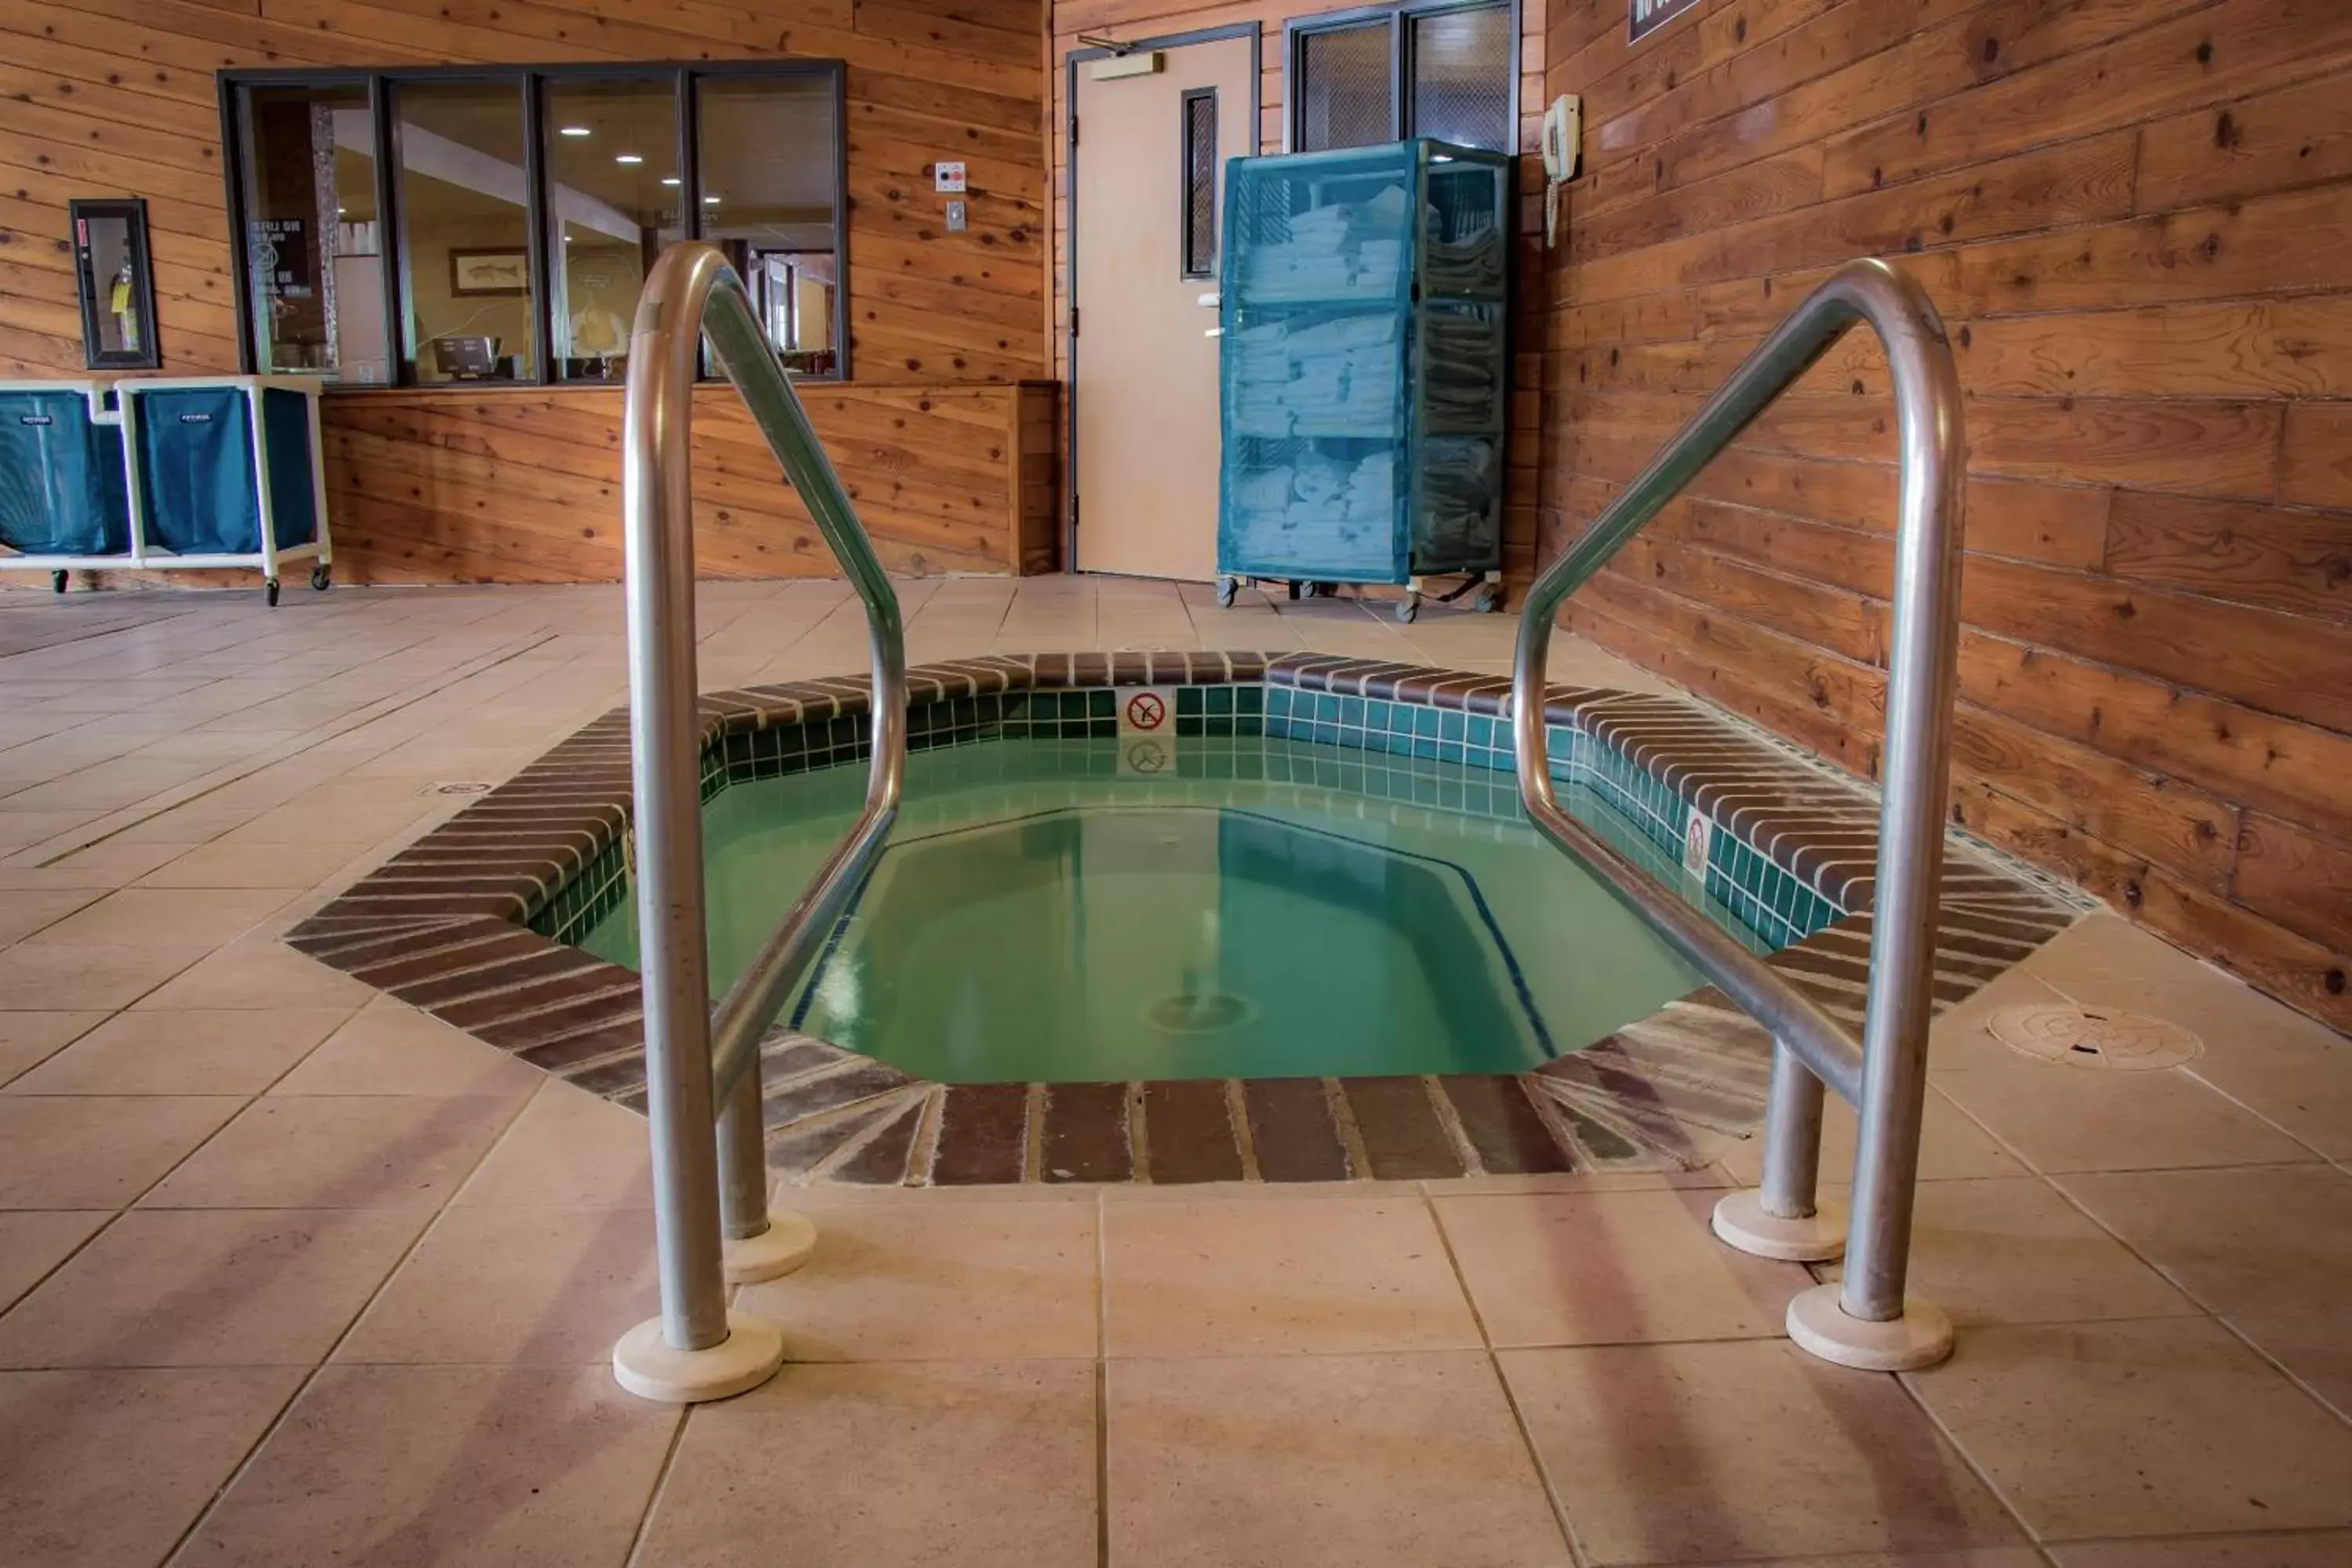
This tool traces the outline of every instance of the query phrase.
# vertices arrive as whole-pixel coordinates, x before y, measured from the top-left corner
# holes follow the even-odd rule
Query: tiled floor
[[[1830,1370],[1779,1337],[1781,1306],[1808,1275],[1723,1252],[1704,1230],[1715,1191],[1752,1174],[1752,1148],[1685,1182],[1596,1177],[1317,1187],[834,1193],[808,1201],[824,1241],[803,1274],[746,1293],[784,1326],[794,1362],[765,1389],[683,1415],[621,1394],[602,1364],[616,1334],[653,1308],[643,1122],[285,950],[275,934],[461,803],[621,696],[620,601],[612,590],[337,591],[266,613],[252,595],[0,595],[0,1557],[30,1564],[1077,1565],[1823,1563],[1990,1568],[2317,1568],[2352,1558],[2352,1046],[2106,916],[2078,925],[1938,1024],[1914,1279],[1962,1325],[1951,1363],[1900,1380]],[[1409,629],[1338,602],[1214,611],[1202,593],[1113,580],[908,584],[912,656],[1109,647],[1303,647],[1500,671],[1510,623],[1433,613]],[[863,632],[840,591],[819,584],[707,589],[701,679],[711,688],[859,668]],[[2064,997],[2155,1011],[2200,1033],[2208,1051],[2189,1067],[2139,1079],[2050,1067],[2009,1053],[1981,1026],[2002,1005]],[[1563,640],[1556,679],[1642,685],[1605,654]],[[1850,1157],[1850,1121],[1832,1121],[1828,1169]]]

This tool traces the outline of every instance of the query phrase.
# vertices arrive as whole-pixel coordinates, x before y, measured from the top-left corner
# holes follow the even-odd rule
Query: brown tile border
[[[770,1163],[790,1178],[866,1184],[1360,1180],[1698,1166],[1759,1123],[1770,1046],[1763,1029],[1708,989],[1526,1074],[1034,1085],[927,1083],[873,1059],[777,1028],[762,1049]],[[642,1110],[645,1063],[637,976],[523,925],[625,837],[630,798],[625,712],[603,715],[373,871],[289,935],[289,944],[584,1088]],[[1666,697],[1557,685],[1548,693],[1547,720],[1592,736],[1849,914],[1767,960],[1842,1019],[1858,1027],[1866,980],[1875,799],[1863,787],[1699,707]],[[1498,717],[1509,695],[1505,679],[1324,654],[1124,652],[984,657],[921,666],[909,672],[911,705],[1004,693],[1130,685],[1260,684]],[[1969,845],[1948,853],[1935,980],[1939,1008],[1964,998],[2073,922],[2079,906]],[[853,720],[869,708],[864,678],[836,678],[705,695],[700,705],[706,760],[733,737],[788,725]]]

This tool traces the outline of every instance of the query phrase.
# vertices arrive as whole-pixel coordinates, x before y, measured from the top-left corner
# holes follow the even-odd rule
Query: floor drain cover
[[[1994,1013],[1986,1026],[1994,1037],[2016,1050],[2044,1060],[2104,1070],[2133,1071],[2154,1070],[2181,1065],[2200,1056],[2204,1047],[2196,1036],[2177,1025],[2141,1015],[2067,1005],[2033,1005],[2008,1006]]]
[[[487,782],[438,782],[429,784],[424,793],[433,795],[464,796],[488,794],[492,786]]]
[[[1196,994],[1173,994],[1150,1003],[1144,1010],[1146,1018],[1155,1026],[1174,1033],[1209,1033],[1230,1029],[1255,1016],[1256,1009],[1244,998],[1224,992]]]

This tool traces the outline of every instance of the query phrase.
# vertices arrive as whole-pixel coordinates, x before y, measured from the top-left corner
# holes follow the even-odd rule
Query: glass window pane
[[[1411,134],[1499,152],[1510,151],[1509,95],[1514,68],[1509,9],[1499,5],[1428,15],[1411,19]]]
[[[375,196],[374,135],[364,86],[352,86],[248,88],[242,91],[237,165],[243,198],[254,360],[259,372],[318,372],[345,383],[383,383],[392,379]]]
[[[1299,89],[1297,151],[1310,152],[1384,143],[1393,141],[1389,22],[1381,20],[1357,26],[1306,33],[1299,38]]]
[[[555,363],[561,380],[616,382],[624,378],[632,315],[646,273],[663,247],[685,236],[674,79],[637,80],[551,80],[545,88],[544,112],[549,210],[549,262],[555,300],[552,322]]]
[[[407,301],[406,355],[417,382],[534,379],[528,204],[520,82],[398,83],[394,86],[399,169],[398,204]]]
[[[751,285],[772,343],[788,370],[816,375],[838,374],[839,242],[834,224],[839,171],[834,78],[809,74],[782,77],[705,77],[697,81],[697,157],[704,237],[721,247]]]
[[[1183,241],[1182,275],[1187,278],[1205,279],[1214,274],[1216,259],[1215,215],[1217,158],[1217,100],[1213,89],[1188,92],[1181,100],[1183,116],[1182,133],[1184,153],[1182,230]]]

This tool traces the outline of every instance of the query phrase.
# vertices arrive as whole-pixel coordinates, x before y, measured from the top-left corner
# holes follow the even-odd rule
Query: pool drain
[[[1203,1034],[1231,1029],[1255,1016],[1256,1008],[1245,999],[1229,993],[1213,992],[1202,994],[1176,994],[1155,1000],[1144,1007],[1144,1017],[1154,1026],[1171,1033]]]
[[[2204,1047],[2198,1037],[2178,1025],[2137,1014],[2063,1004],[2034,1004],[2009,1006],[1994,1013],[1987,1024],[1988,1032],[2011,1048],[2043,1060],[2109,1071],[2149,1071],[2181,1065],[2200,1056]]]

